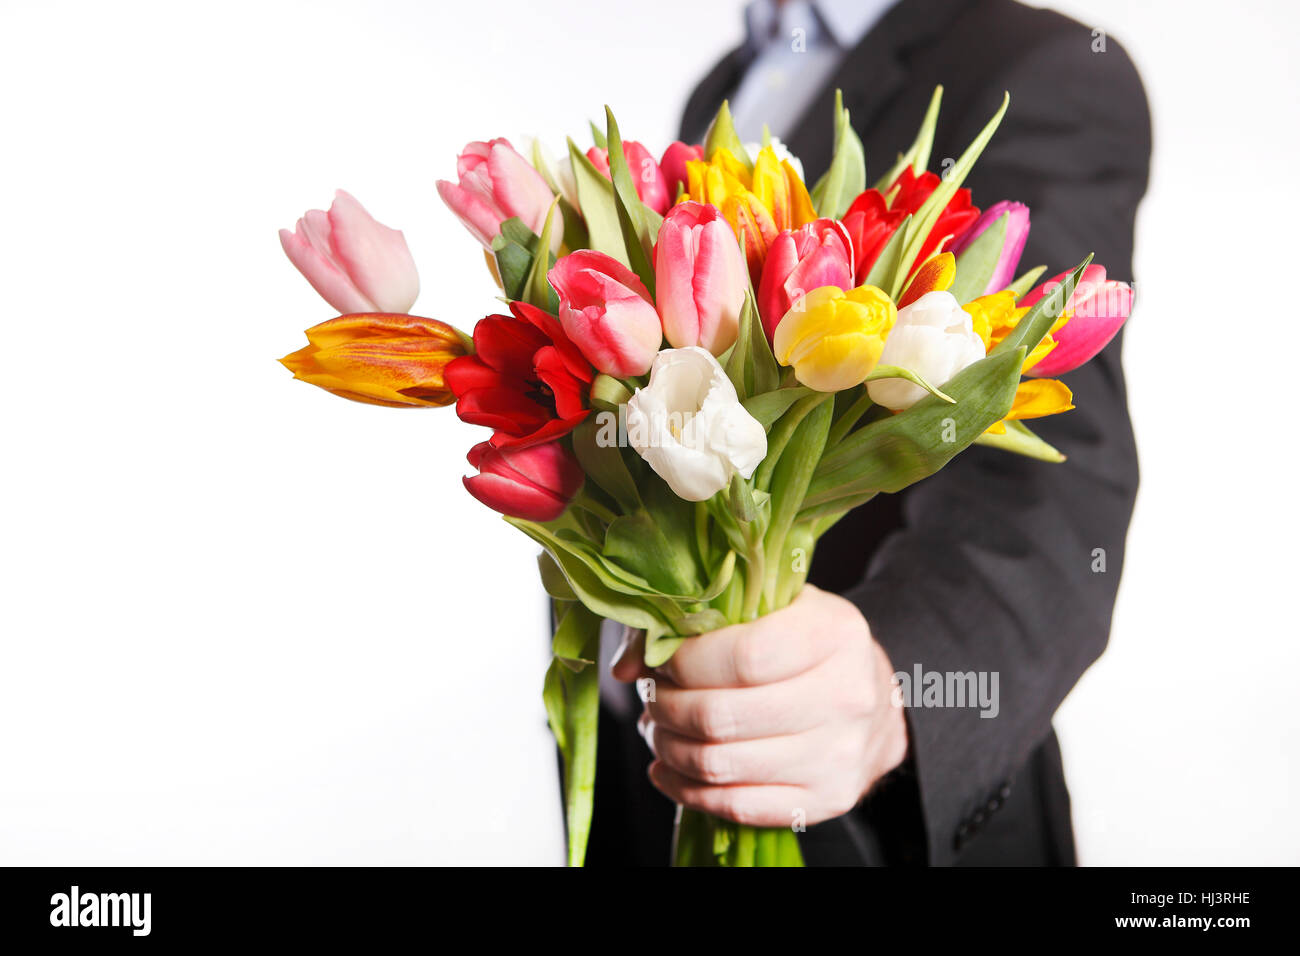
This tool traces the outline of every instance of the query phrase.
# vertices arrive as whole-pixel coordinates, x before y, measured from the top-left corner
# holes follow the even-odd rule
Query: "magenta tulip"
[[[1007,288],[1014,279],[1030,231],[1030,209],[1023,204],[1004,200],[989,208],[963,233],[950,244],[947,250],[958,256],[1001,217],[1007,216],[1007,225],[1004,243],[999,258],[987,285],[979,294],[990,294]]]
[[[1104,265],[1088,265],[1066,306],[1070,316],[1067,322],[1051,335],[1057,344],[1044,358],[1030,368],[1025,374],[1036,377],[1055,377],[1077,368],[1095,356],[1110,342],[1130,315],[1133,301],[1133,289],[1125,283],[1107,279]],[[1063,272],[1032,290],[1016,303],[1019,308],[1031,306],[1058,287],[1069,273]]]
[[[667,183],[658,163],[643,145],[634,141],[623,141],[623,152],[639,198],[646,205],[661,215],[667,211],[675,194],[670,195]],[[592,163],[607,179],[611,178],[607,148],[593,147],[587,151],[587,157]]]
[[[668,146],[660,160],[659,164],[664,176],[670,200],[675,200],[688,183],[687,162],[692,161],[701,161],[703,157],[702,146],[688,144],[676,140]]]
[[[480,474],[463,478],[466,489],[479,501],[502,514],[531,521],[544,522],[559,517],[584,483],[584,472],[574,456],[560,443],[555,441],[521,448],[496,448],[486,441],[472,447],[467,458]]]
[[[442,180],[436,182],[440,197],[484,247],[490,250],[493,239],[500,234],[502,222],[517,217],[536,234],[540,235],[555,197],[543,177],[502,137],[487,142],[470,142],[457,160],[458,183]],[[563,228],[562,215],[557,207],[552,224],[552,249],[557,252],[562,241]]]
[[[297,223],[294,232],[282,228],[279,234],[283,249],[295,266],[323,298],[341,314],[366,313],[408,313],[418,296],[419,282],[415,264],[402,233],[378,222],[348,193],[338,190],[329,211],[309,210]]]
[[[806,293],[823,286],[835,286],[847,291],[855,286],[852,243],[842,224],[834,219],[818,219],[795,230],[784,230],[773,241],[764,264],[758,291],[758,308],[768,339],[772,340],[776,327],[798,298]]]
[[[687,201],[673,206],[661,225],[654,250],[657,302],[665,337],[674,349],[699,345],[716,356],[722,354],[737,338],[740,317],[748,284],[747,266],[731,225],[713,205]]]
[[[637,376],[648,371],[662,341],[662,326],[647,289],[631,270],[606,254],[590,250],[581,250],[560,258],[548,273],[548,281],[559,297],[559,317],[565,333],[597,370],[616,377]]]

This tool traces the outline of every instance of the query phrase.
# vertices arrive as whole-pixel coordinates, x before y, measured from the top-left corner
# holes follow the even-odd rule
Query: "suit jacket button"
[[[985,823],[986,819],[986,813],[982,810],[978,810],[972,815],[971,819],[972,829],[977,829]]]
[[[1009,798],[1011,791],[1009,784],[1005,784],[999,789],[998,796],[1004,801]]]

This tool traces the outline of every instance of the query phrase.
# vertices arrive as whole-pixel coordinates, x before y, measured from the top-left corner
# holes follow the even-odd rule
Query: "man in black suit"
[[[640,729],[656,752],[652,780],[671,799],[760,825],[790,825],[791,793],[771,785],[798,779],[811,826],[800,837],[808,864],[1067,865],[1075,862],[1068,793],[1051,721],[1058,705],[1106,644],[1138,476],[1117,337],[1097,358],[1065,377],[1078,408],[1038,423],[1039,434],[1069,457],[1055,466],[974,446],[939,473],[898,495],[880,497],[843,520],[819,545],[808,590],[765,634],[741,633],[729,649],[747,640],[748,674],[715,680],[728,665],[698,649],[664,674]],[[828,66],[822,55],[817,88],[781,132],[813,182],[832,157],[832,101],[837,86],[866,149],[870,184],[910,142],[936,83],[946,88],[930,166],[960,155],[1009,90],[1011,108],[967,183],[980,207],[1005,198],[1027,203],[1034,219],[1021,268],[1045,263],[1053,275],[1093,252],[1113,278],[1130,279],[1135,213],[1149,174],[1150,128],[1144,91],[1129,58],[1111,38],[1059,15],[1005,0],[901,0]],[[596,808],[588,862],[661,865],[667,861],[673,803],[646,783],[647,754],[636,729],[637,707],[603,712]],[[998,674],[999,701],[992,720],[970,707],[887,706],[889,674],[927,671]],[[723,98],[736,98],[761,54],[752,38],[708,74],[688,102],[681,138],[697,143]],[[760,712],[803,723],[747,731],[735,725]],[[813,5],[835,40],[845,39],[833,14]],[[761,710],[733,707],[745,693]]]

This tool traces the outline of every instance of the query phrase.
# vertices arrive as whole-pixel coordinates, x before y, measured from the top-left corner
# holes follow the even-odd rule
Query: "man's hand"
[[[614,677],[626,682],[645,676],[654,679],[653,694],[640,719],[640,730],[657,759],[648,768],[654,785],[677,803],[744,824],[775,827],[790,825],[797,810],[809,825],[849,812],[879,779],[902,762],[907,752],[907,734],[902,708],[892,703],[892,666],[855,605],[840,597],[807,584],[791,606],[756,620],[686,640],[667,664],[651,672],[643,667],[640,640],[626,642],[613,666]]]

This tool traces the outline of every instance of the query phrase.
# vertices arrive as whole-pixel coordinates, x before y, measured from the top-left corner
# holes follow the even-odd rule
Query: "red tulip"
[[[661,215],[666,213],[676,193],[671,194],[660,166],[646,148],[637,141],[623,141],[623,152],[640,200]],[[593,146],[587,153],[588,160],[607,178],[611,178],[607,149]]]
[[[489,141],[469,143],[457,160],[458,183],[442,180],[436,183],[440,197],[484,247],[490,250],[492,241],[500,233],[501,225],[507,219],[518,218],[536,234],[540,235],[555,196],[543,178],[503,137]],[[552,228],[552,249],[558,251],[564,233],[558,208]]]
[[[847,291],[855,286],[854,255],[851,239],[843,226],[835,220],[824,218],[807,224],[794,231],[787,230],[780,233],[769,249],[757,295],[757,304],[768,339],[772,340],[776,327],[797,299],[816,288],[832,285]]]
[[[1109,343],[1130,315],[1134,292],[1128,284],[1114,280],[1107,280],[1104,265],[1088,265],[1065,307],[1070,318],[1051,334],[1057,345],[1027,371],[1027,375],[1038,377],[1055,377],[1077,368],[1091,359]],[[1063,272],[1032,290],[1016,303],[1017,307],[1030,307],[1058,287],[1069,273]]]
[[[476,354],[455,359],[446,366],[444,379],[457,398],[457,414],[463,421],[494,428],[491,445],[502,448],[524,447],[551,441],[566,434],[588,416],[587,395],[594,373],[589,363],[566,336],[557,319],[532,305],[516,302],[510,304],[511,315],[492,315],[479,320],[473,332]]]
[[[665,336],[673,348],[701,346],[716,356],[722,354],[737,338],[740,317],[749,280],[746,262],[730,224],[714,206],[685,200],[672,207],[661,225],[654,250],[657,302]]]
[[[879,255],[905,216],[916,213],[941,182],[940,176],[928,171],[917,176],[910,166],[906,166],[884,196],[872,188],[858,196],[845,214],[843,222],[852,240],[856,266],[856,283],[863,283]],[[980,210],[972,205],[970,189],[958,189],[939,217],[920,250],[913,267],[918,267],[936,253],[943,250],[947,242],[970,227],[979,218]],[[893,197],[887,208],[885,200],[891,193]]]
[[[660,160],[660,167],[664,176],[670,200],[675,200],[682,190],[688,187],[689,180],[686,162],[703,160],[702,145],[691,145],[677,140],[668,146]]]
[[[610,256],[591,250],[581,250],[560,258],[546,276],[559,297],[559,316],[564,332],[597,370],[619,378],[641,375],[647,372],[662,342],[662,325],[646,287],[632,271]]]
[[[558,518],[584,483],[585,475],[577,460],[561,443],[553,441],[521,448],[508,449],[495,447],[489,442],[482,442],[471,449],[467,458],[480,474],[463,478],[464,486],[476,499],[502,514],[531,521],[544,522]]]

